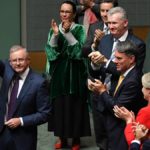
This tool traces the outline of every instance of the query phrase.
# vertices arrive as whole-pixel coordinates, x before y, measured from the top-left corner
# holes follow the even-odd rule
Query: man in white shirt
[[[3,79],[0,92],[0,140],[1,150],[36,150],[37,138],[37,125],[47,122],[50,112],[51,108],[50,106],[48,86],[45,80],[41,76],[34,72],[30,67],[30,58],[28,53],[26,49],[18,45],[11,46],[10,52],[9,61],[4,61],[0,60],[0,75]],[[18,75],[17,81],[20,82],[16,84],[16,79],[13,79]],[[15,96],[11,97],[11,94],[15,94]],[[13,90],[15,86],[16,90]]]

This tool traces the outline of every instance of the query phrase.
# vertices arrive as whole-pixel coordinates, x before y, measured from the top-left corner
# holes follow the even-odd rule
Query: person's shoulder
[[[130,70],[126,77],[128,80],[127,81],[131,83],[134,83],[136,85],[141,85],[141,82],[142,72],[140,72],[136,66],[134,68]]]
[[[103,43],[107,42],[108,43],[113,41],[113,37],[112,34],[107,34],[103,36],[100,42],[101,43],[102,43],[105,42]]]
[[[139,113],[149,114],[150,112],[150,106],[148,105],[140,109]],[[148,118],[147,117],[147,119],[148,119]]]
[[[145,42],[139,37],[131,32],[131,34],[129,31],[128,39],[130,40],[137,45],[141,44],[145,44]]]
[[[37,72],[35,72],[35,71],[31,69],[30,71],[30,75],[34,81],[41,83],[45,80],[41,74]]]

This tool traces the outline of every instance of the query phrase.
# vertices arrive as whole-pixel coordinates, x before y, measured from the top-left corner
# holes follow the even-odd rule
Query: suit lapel
[[[102,45],[102,49],[101,47],[99,48],[101,53],[104,55],[105,55],[105,57],[109,59],[112,53],[113,43],[113,39],[112,35],[108,34],[110,35],[105,35],[104,45],[103,43]]]
[[[126,83],[126,82],[131,75],[129,74],[133,74],[134,70],[134,67],[126,76],[118,88],[118,90],[117,90],[115,95],[113,96],[117,96],[120,92],[122,88]]]
[[[32,72],[30,69],[29,73],[26,78],[23,85],[19,95],[16,102],[16,108],[14,112],[15,112],[21,103],[23,99],[23,97],[27,94],[25,93],[29,93],[28,90],[30,90],[30,89],[32,82],[31,83],[32,77],[32,73],[30,72]]]

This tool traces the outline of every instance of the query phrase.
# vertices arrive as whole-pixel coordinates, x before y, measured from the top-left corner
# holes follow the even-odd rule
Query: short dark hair
[[[118,5],[118,0],[101,0],[100,4],[105,3],[112,3],[113,5],[113,7],[117,7]]]
[[[68,1],[64,1],[60,4],[62,5],[63,4],[70,4],[72,6],[73,12],[75,15],[76,13],[76,4],[74,2],[67,0]]]
[[[121,53],[124,53],[128,56],[135,56],[135,62],[137,59],[138,54],[137,47],[132,41],[128,40],[125,41],[119,41],[116,46],[116,50]]]

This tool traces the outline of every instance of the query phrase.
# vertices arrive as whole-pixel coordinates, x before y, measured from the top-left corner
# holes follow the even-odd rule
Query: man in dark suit
[[[88,35],[88,37],[85,44],[84,45],[82,49],[83,49],[83,53],[85,57],[87,57],[89,53],[93,50],[95,50],[101,39],[105,34],[109,34],[110,33],[107,25],[107,12],[113,7],[119,6],[117,0],[104,0],[99,4],[100,10],[101,20],[99,20],[96,22],[90,25]],[[94,126],[96,141],[98,147],[102,150],[106,149],[106,145],[107,141],[103,137],[105,133],[105,131],[101,122],[103,122],[103,117],[97,108],[97,96],[94,94],[92,94],[91,99],[92,110]],[[98,76],[95,78],[99,78],[99,74]]]
[[[107,12],[113,7],[119,6],[118,5],[118,4],[117,0],[104,0],[99,4],[100,10],[100,12],[99,13],[101,17],[101,19],[100,19],[96,22],[90,25],[88,34],[88,38],[87,38],[86,42],[83,47],[83,52],[86,57],[92,50],[97,50],[97,45],[98,47],[99,43],[103,36],[110,33],[107,23]]]
[[[10,54],[9,61],[0,61],[0,75],[3,79],[0,92],[0,144],[1,150],[36,150],[37,138],[37,126],[46,122],[50,113],[50,107],[47,84],[43,78],[39,75],[32,71],[33,70],[29,67],[30,59],[27,50],[21,46],[15,45],[10,50]],[[13,91],[14,87],[18,90]],[[11,96],[12,94],[16,94],[16,96]],[[14,83],[18,80],[18,84]],[[17,80],[16,78],[17,75]]]
[[[112,77],[111,82],[112,84],[110,90],[99,80],[95,79],[93,83],[89,78],[88,83],[88,88],[95,93],[98,93],[99,97],[99,102],[101,105],[103,101],[103,106],[106,111],[105,116],[105,123],[107,132],[108,140],[108,149],[113,150],[127,150],[128,146],[124,135],[125,122],[115,117],[113,110],[114,105],[123,106],[136,113],[139,109],[145,105],[145,101],[143,100],[143,96],[141,90],[142,87],[141,82],[141,75],[143,74],[138,72],[136,65],[137,55],[137,51],[135,46],[132,42],[128,41],[118,42],[114,56],[115,54],[114,64],[115,62],[117,70],[120,74],[120,76],[118,81]]]
[[[137,61],[137,65],[136,65],[140,73],[142,71],[144,60],[145,59],[146,47],[144,42],[134,35],[128,27],[128,20],[126,11],[121,7],[114,7],[109,10],[107,16],[108,14],[108,25],[110,32],[110,34],[104,36],[101,40],[99,44],[98,49],[100,51],[94,51],[89,54],[89,56],[92,62],[92,69],[90,69],[90,74],[95,78],[97,78],[97,76],[100,76],[101,81],[106,84],[110,89],[112,85],[113,86],[110,81],[113,80],[118,80],[119,73],[116,68],[116,66],[114,62],[114,58],[115,46],[116,45],[118,41],[124,41],[129,40],[133,42],[136,46],[137,47],[136,49],[139,54],[138,57]],[[101,115],[105,117],[104,105],[102,101],[100,102],[99,102],[97,107],[101,113]],[[105,120],[103,124],[105,124]],[[105,130],[105,129],[106,128],[102,129]]]
[[[142,70],[145,58],[146,52],[146,47],[145,43],[133,34],[128,28],[128,20],[126,11],[121,7],[114,7],[109,10],[107,16],[108,14],[108,25],[110,32],[110,34],[103,37],[98,47],[99,51],[92,52],[89,56],[91,59],[93,64],[100,65],[101,65],[101,70],[106,73],[110,73],[115,75],[115,73],[117,73],[115,64],[114,64],[113,60],[114,56],[115,46],[118,41],[124,41],[129,40],[133,42],[136,45],[137,49],[136,49],[138,53],[137,66],[140,72]]]

